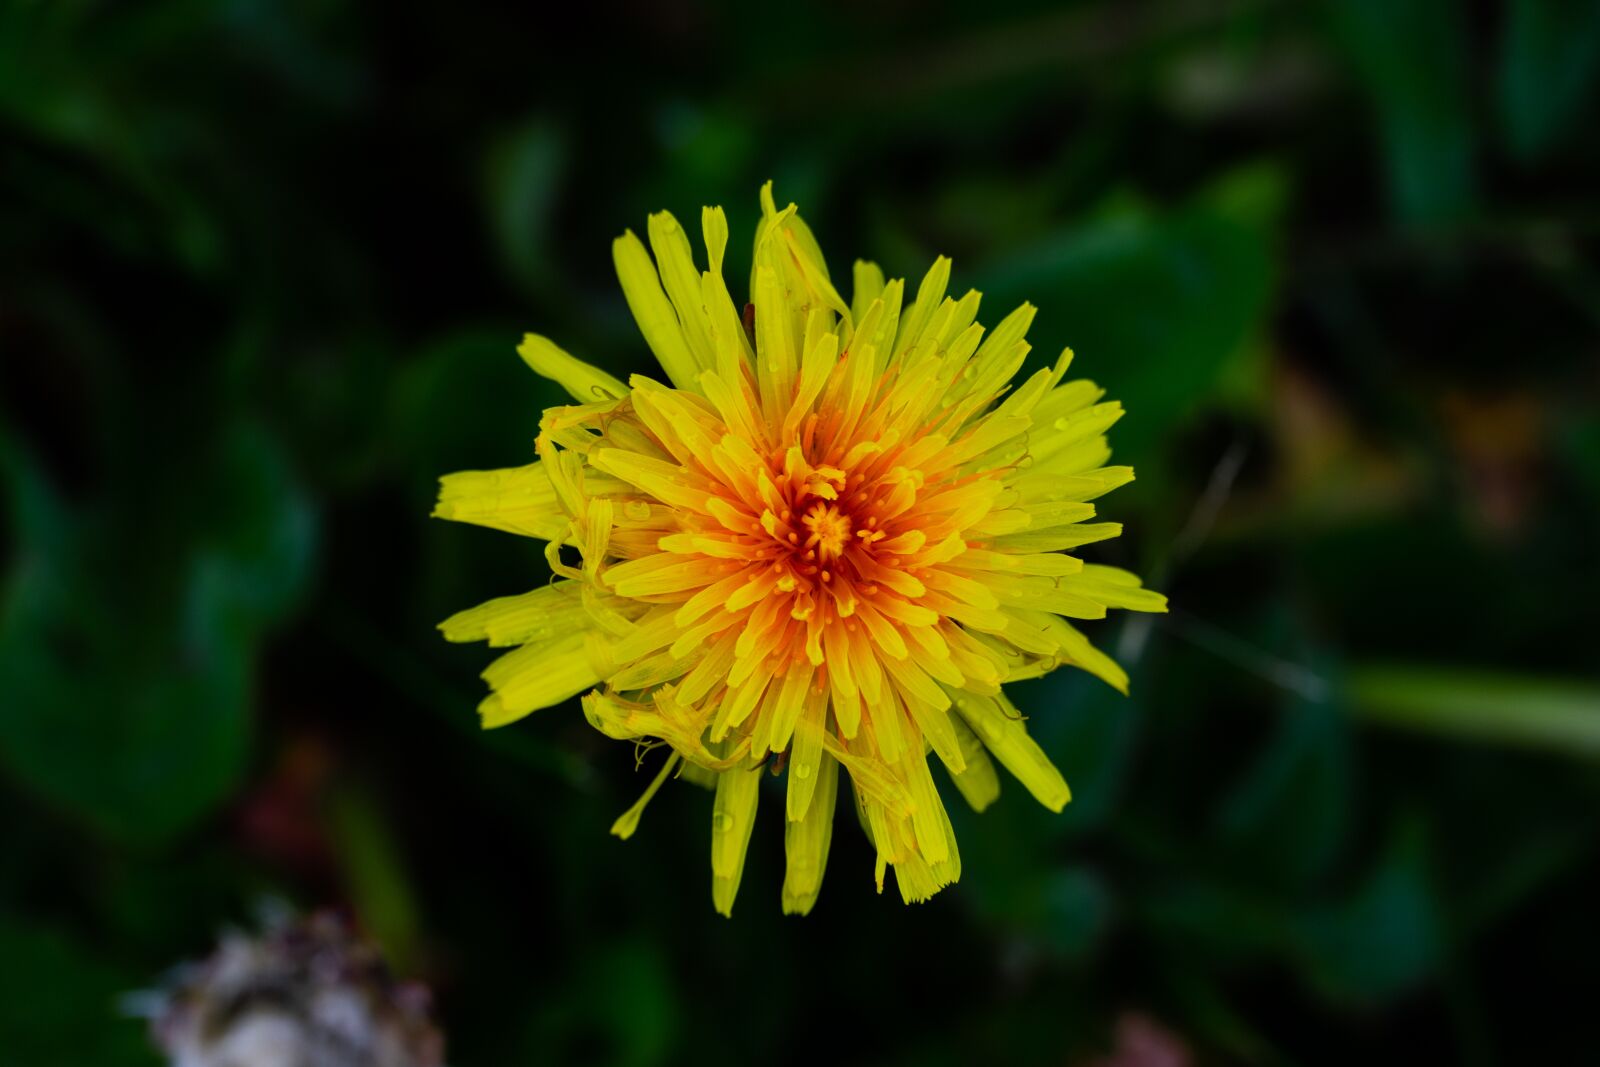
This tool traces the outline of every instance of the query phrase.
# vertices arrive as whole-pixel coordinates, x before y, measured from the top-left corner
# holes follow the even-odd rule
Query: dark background
[[[353,1],[37,0],[0,7],[0,481],[5,516],[0,659],[0,1060],[13,1064],[150,1065],[140,1028],[113,1005],[272,900],[348,908],[403,973],[432,983],[455,1064],[1076,1063],[1127,1050],[1129,1029],[1194,1063],[1543,1062],[1593,1049],[1600,927],[1597,539],[1600,535],[1599,4],[1556,0],[1141,3],[639,4],[504,9]],[[1024,298],[1037,304],[1036,359],[1063,346],[1130,411],[1111,441],[1140,479],[1101,503],[1129,532],[1092,557],[1134,567],[1173,598],[1170,617],[1095,625],[1090,634],[1132,667],[1131,699],[1068,671],[1014,690],[1077,798],[1053,817],[1008,779],[998,805],[974,818],[947,789],[966,863],[962,882],[919,908],[872,894],[870,849],[845,818],[821,901],[808,920],[781,917],[782,830],[766,804],[731,922],[710,908],[709,796],[674,782],[625,844],[605,832],[648,780],[569,705],[488,735],[475,727],[484,649],[447,647],[432,626],[455,609],[539,584],[539,543],[427,519],[438,474],[529,461],[540,408],[560,397],[513,353],[532,329],[621,374],[647,362],[610,267],[609,239],[665,206],[695,229],[701,204],[726,204],[733,228],[729,283],[742,297],[760,181],[805,211],[841,279],[858,255],[914,280],[944,251],[991,323]]]

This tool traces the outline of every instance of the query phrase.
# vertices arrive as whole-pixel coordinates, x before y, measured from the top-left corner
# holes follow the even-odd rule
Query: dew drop
[[[734,820],[732,816],[725,812],[716,812],[713,816],[712,825],[714,832],[723,833],[733,830],[734,825]]]
[[[810,778],[813,772],[813,766],[807,763],[797,763],[790,768],[795,777],[802,780]]]

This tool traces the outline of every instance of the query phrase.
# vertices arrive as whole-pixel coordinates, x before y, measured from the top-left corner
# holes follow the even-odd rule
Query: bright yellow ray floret
[[[530,333],[518,351],[534,371],[564,386],[577,403],[544,412],[533,464],[445,476],[434,515],[543,539],[554,583],[459,613],[441,625],[447,639],[513,647],[483,673],[492,690],[479,709],[488,728],[580,695],[588,721],[612,738],[666,743],[671,754],[641,799],[612,828],[628,838],[645,805],[674,771],[715,782],[711,854],[714,906],[729,914],[739,885],[765,768],[786,768],[784,911],[808,913],[821,889],[842,773],[876,853],[878,889],[889,866],[905,901],[923,901],[960,876],[960,853],[928,764],[931,751],[976,810],[998,796],[997,760],[1050,810],[1061,810],[1071,793],[1000,687],[1072,664],[1126,692],[1127,675],[1067,620],[1103,618],[1109,608],[1164,612],[1166,601],[1125,570],[1085,563],[1067,552],[1120,534],[1120,524],[1094,521],[1094,499],[1133,479],[1132,469],[1110,465],[1105,433],[1123,411],[1090,381],[1063,381],[1072,353],[1014,387],[1034,309],[1025,303],[988,332],[976,322],[979,293],[949,297],[950,260],[938,258],[907,304],[904,283],[858,261],[849,305],[834,287],[817,243],[793,205],[777,210],[769,185],[762,189],[749,303],[740,313],[722,277],[728,227],[720,207],[701,215],[709,269],[697,268],[684,229],[665,211],[648,219],[649,250],[630,230],[614,242],[614,260],[627,302],[667,378],[619,380]]]

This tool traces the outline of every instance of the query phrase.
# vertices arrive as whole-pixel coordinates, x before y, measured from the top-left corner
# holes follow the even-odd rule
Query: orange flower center
[[[852,527],[849,516],[830,503],[816,502],[805,514],[802,521],[809,534],[804,544],[806,548],[815,550],[819,559],[828,562],[838,557],[849,543]]]

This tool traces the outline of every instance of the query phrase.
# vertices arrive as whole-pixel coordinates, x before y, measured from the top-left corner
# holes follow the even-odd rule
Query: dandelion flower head
[[[878,890],[889,868],[905,901],[923,901],[960,877],[958,846],[929,763],[937,758],[967,802],[980,811],[999,794],[996,760],[1046,807],[1060,811],[1070,791],[1001,687],[1070,664],[1126,691],[1126,674],[1069,620],[1102,619],[1108,610],[1165,611],[1165,600],[1125,570],[1082,562],[1072,550],[1120,534],[1120,524],[1096,521],[1095,499],[1133,479],[1131,468],[1111,465],[1105,432],[1123,413],[1092,381],[1065,379],[1072,352],[1016,384],[1034,308],[1024,303],[987,332],[977,321],[980,293],[947,296],[951,263],[941,256],[912,294],[870,262],[856,262],[850,303],[836,289],[815,238],[792,204],[779,211],[768,184],[762,191],[748,304],[735,304],[722,274],[728,227],[720,207],[702,213],[708,270],[698,268],[684,229],[666,212],[649,217],[649,250],[630,230],[614,242],[614,261],[627,302],[665,377],[634,376],[626,383],[530,333],[518,351],[533,370],[563,385],[576,403],[545,411],[530,465],[445,476],[435,515],[542,539],[554,582],[459,613],[440,625],[447,639],[513,647],[483,673],[492,691],[479,708],[484,726],[499,727],[580,694],[587,721],[610,737],[666,746],[670,751],[653,782],[612,831],[631,836],[645,805],[674,773],[714,786],[711,856],[715,908],[732,911],[766,770],[784,772],[785,911],[808,913],[819,893],[841,788],[848,788],[875,854]]]

